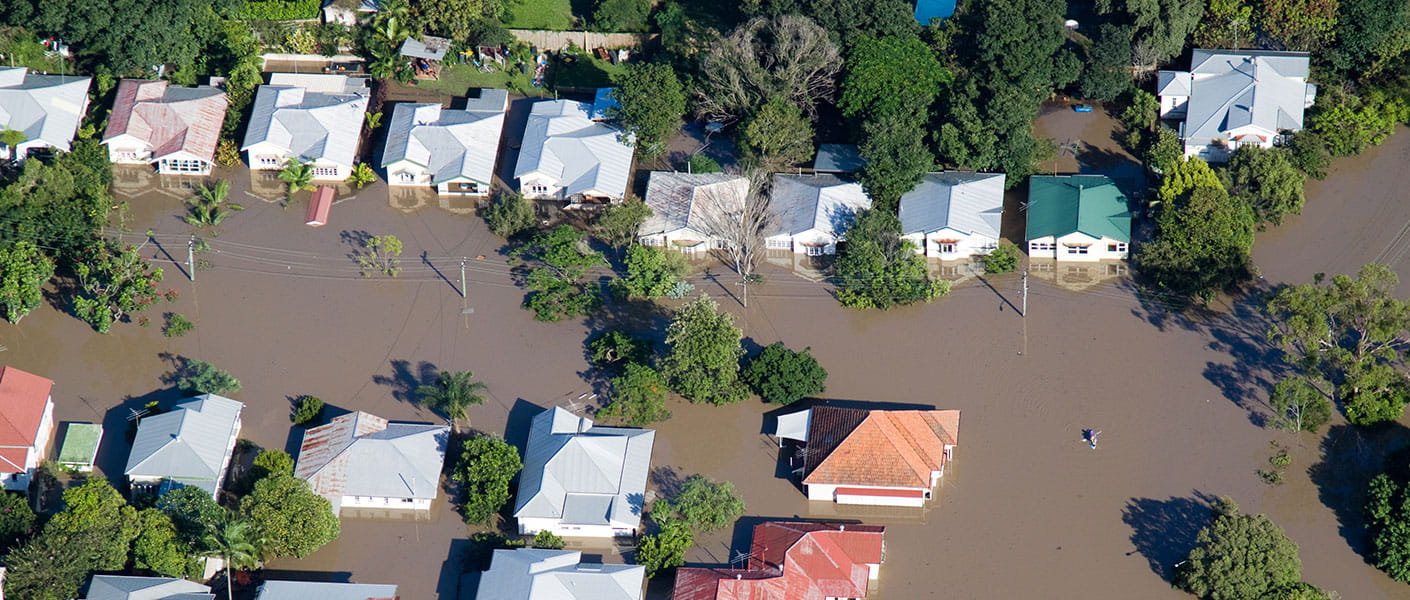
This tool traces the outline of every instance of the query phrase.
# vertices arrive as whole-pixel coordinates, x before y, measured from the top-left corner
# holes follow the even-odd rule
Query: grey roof
[[[397,586],[386,584],[366,584],[270,580],[264,582],[260,587],[256,600],[394,600],[397,596]]]
[[[270,84],[259,87],[242,148],[246,150],[260,143],[269,143],[302,160],[309,161],[324,159],[340,165],[352,167],[360,140],[363,121],[368,102],[365,92],[353,93],[360,89],[352,82],[365,80],[334,75],[316,76],[342,78],[337,80],[313,79],[311,75],[294,79],[277,77],[284,74],[276,74],[270,81],[303,81],[313,86]]]
[[[652,215],[645,220],[639,229],[640,235],[656,235],[687,228],[707,234],[712,227],[711,221],[723,215],[742,211],[748,191],[748,180],[741,176],[719,173],[705,174],[653,171],[650,175],[644,201],[652,210]]]
[[[1185,138],[1200,140],[1223,137],[1225,132],[1250,124],[1271,131],[1302,129],[1306,101],[1310,90],[1306,82],[1309,62],[1308,54],[1300,52],[1197,50],[1193,51],[1188,111],[1186,119]]]
[[[595,427],[591,419],[577,416],[561,408],[555,407],[534,417],[531,426],[514,515],[518,517],[559,518],[565,523],[636,528],[640,521],[655,432],[651,430],[604,427]]]
[[[401,55],[417,58],[439,61],[443,60],[451,44],[451,40],[433,36],[423,36],[424,40],[419,40],[413,37],[406,37],[399,51]]]
[[[516,179],[537,171],[554,179],[571,195],[596,190],[613,198],[625,195],[634,151],[632,143],[619,129],[589,119],[590,105],[569,100],[539,101],[533,105],[525,130],[521,149],[514,173]]]
[[[168,412],[144,418],[140,421],[124,474],[130,476],[170,478],[187,485],[194,485],[213,493],[219,487],[219,478],[230,457],[230,449],[237,435],[242,403],[213,394],[205,394],[181,402]]]
[[[581,563],[581,552],[575,551],[518,548],[513,550],[494,550],[490,569],[482,574],[475,600],[640,600],[645,573],[644,567],[637,565]]]
[[[463,110],[446,109],[439,104],[397,104],[387,128],[387,138],[382,163],[384,168],[403,160],[419,165],[431,173],[433,183],[438,184],[455,180],[466,179],[489,185],[492,179],[507,105],[507,91],[487,89]]]
[[[214,600],[215,596],[210,591],[210,587],[183,579],[174,578],[106,575],[94,575],[89,583],[85,600]]]
[[[308,481],[315,492],[328,498],[336,510],[342,496],[431,499],[436,497],[450,429],[446,426],[394,423],[368,413],[358,411],[336,417],[329,424],[307,430],[300,451],[295,475]]]
[[[997,239],[1000,235],[1004,197],[1005,175],[961,172],[938,172],[926,174],[915,188],[901,197],[899,207],[902,236],[917,233],[925,234],[948,228],[963,233]]]
[[[769,207],[775,217],[766,236],[785,235],[795,235],[814,229],[840,238],[851,224],[858,211],[871,208],[871,200],[864,192],[860,184],[846,181],[832,174],[804,175],[775,175]]]
[[[853,173],[865,166],[865,161],[861,156],[857,145],[852,144],[819,144],[814,164],[814,171],[832,173]]]
[[[21,67],[0,68],[0,130],[11,129],[25,133],[27,140],[40,140],[46,145],[67,151],[81,121],[91,79],[86,77],[28,74],[27,68]]]

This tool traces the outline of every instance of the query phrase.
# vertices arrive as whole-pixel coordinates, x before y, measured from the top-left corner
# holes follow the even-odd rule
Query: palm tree
[[[289,160],[288,164],[280,171],[278,177],[288,185],[284,206],[287,207],[292,201],[294,194],[305,189],[312,190],[313,167],[312,163],[305,163],[295,158]]]
[[[227,207],[231,210],[245,210],[241,204],[227,203],[229,186],[229,180],[217,180],[213,186],[202,186],[198,192],[198,197],[186,200],[192,206],[190,215],[185,216],[185,221],[189,224],[196,227],[207,226],[213,228],[217,226],[228,216],[229,212],[222,207]]]
[[[204,543],[208,549],[203,555],[208,556],[218,556],[223,558],[227,587],[227,599],[232,599],[231,569],[233,564],[237,570],[246,570],[258,568],[261,562],[258,550],[260,541],[256,532],[252,529],[250,521],[239,519],[227,520],[216,532],[205,536]]]
[[[366,125],[369,130],[374,130],[381,126],[381,121],[383,117],[383,112],[366,112]]]
[[[359,189],[363,188],[366,184],[376,181],[376,177],[375,173],[371,167],[365,163],[360,163],[355,166],[346,182],[352,183]]]
[[[452,424],[458,424],[458,420],[465,417],[465,411],[471,406],[483,404],[485,398],[478,393],[486,390],[486,385],[482,382],[473,381],[474,375],[471,371],[455,372],[441,371],[434,384],[419,386],[416,391],[422,405],[441,412],[452,420]]]

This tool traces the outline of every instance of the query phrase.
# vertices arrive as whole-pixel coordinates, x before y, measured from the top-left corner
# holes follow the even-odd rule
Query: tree
[[[1144,162],[1153,169],[1161,173],[1166,173],[1177,167],[1183,159],[1184,146],[1178,134],[1174,130],[1158,125],[1153,135],[1148,136],[1143,156]]]
[[[652,514],[653,520],[663,515],[680,521],[699,533],[710,533],[726,528],[745,512],[744,502],[734,490],[732,483],[712,481],[700,475],[691,475],[682,485],[679,491],[668,500],[659,500],[653,505]]]
[[[297,406],[291,417],[292,422],[296,425],[301,426],[306,426],[313,423],[321,418],[323,410],[325,406],[323,401],[317,397],[306,395],[299,398]]]
[[[1192,40],[1195,48],[1239,48],[1255,40],[1252,17],[1253,7],[1248,0],[1211,0],[1205,13],[1194,33]]]
[[[98,570],[97,547],[102,545],[96,534],[89,532],[74,533],[44,532],[5,556],[6,573],[4,590],[13,597],[31,600],[69,600],[78,596],[81,587],[94,570]]]
[[[797,105],[783,98],[775,98],[770,100],[746,119],[738,135],[739,148],[743,156],[766,171],[775,172],[812,159],[814,152],[812,124]]]
[[[1335,86],[1328,86],[1327,92],[1320,94],[1308,117],[1308,128],[1317,134],[1331,156],[1349,156],[1358,154],[1368,147],[1382,143],[1398,125],[1410,119],[1410,100],[1391,94],[1380,88],[1368,88],[1359,95],[1352,95]]]
[[[913,3],[902,0],[762,0],[757,3],[765,13],[775,15],[793,14],[809,16],[814,19],[836,39],[850,44],[864,36],[876,37],[914,35],[917,27],[913,14]]]
[[[132,313],[138,312],[159,301],[163,296],[156,286],[163,278],[162,269],[154,267],[139,255],[136,248],[131,245],[120,247],[115,242],[104,242],[90,249],[89,255],[78,260],[72,266],[84,295],[74,299],[74,311],[78,317],[91,325],[100,333],[107,333],[113,323]]]
[[[668,388],[665,378],[657,370],[646,365],[634,362],[625,363],[623,374],[611,380],[611,402],[596,413],[599,418],[614,418],[627,425],[638,427],[669,419],[672,415],[665,405]]]
[[[377,179],[375,172],[366,162],[358,163],[352,170],[346,181],[355,185],[357,189],[361,189],[367,184],[375,182]],[[369,124],[369,129],[376,128]],[[374,113],[379,115],[382,113]]]
[[[1331,61],[1336,68],[1353,77],[1378,74],[1400,57],[1410,50],[1410,5],[1396,0],[1339,0],[1338,24],[1335,34],[1336,44],[1330,47]]]
[[[1247,203],[1229,197],[1222,188],[1201,186],[1181,195],[1172,203],[1161,207],[1156,219],[1154,239],[1141,247],[1134,260],[1142,275],[1156,286],[1176,295],[1208,301],[1219,291],[1247,279],[1250,272],[1250,256],[1256,219],[1252,209]]]
[[[1205,11],[1205,0],[1165,0],[1153,1],[1131,0],[1098,0],[1097,11],[1110,19],[1127,24],[1133,28],[1132,46],[1135,50],[1136,66],[1148,73],[1158,64],[1178,55],[1184,50],[1188,37],[1199,23]]]
[[[492,435],[480,435],[464,442],[460,455],[451,477],[461,485],[460,499],[462,515],[466,523],[475,524],[485,523],[510,500],[509,484],[523,466],[517,449],[500,438]]]
[[[926,272],[925,259],[914,252],[914,245],[898,237],[899,223],[895,214],[878,210],[870,210],[861,212],[847,234],[847,244],[834,266],[837,297],[844,306],[855,308],[876,308],[883,309],[920,302],[928,302],[949,292],[949,281],[931,281]]]
[[[556,228],[537,235],[523,245],[510,252],[511,257],[528,262],[519,266],[523,284],[531,291],[522,306],[534,312],[536,320],[553,321],[585,315],[596,309],[601,304],[601,293],[597,286],[591,286],[583,281],[590,268],[606,264],[605,258],[589,247],[583,232],[569,225],[561,225]]]
[[[593,14],[594,26],[600,31],[621,32],[645,31],[647,24],[647,18],[651,8],[651,3],[647,0],[598,0],[597,7]]]
[[[240,501],[241,516],[249,521],[255,538],[261,540],[258,546],[260,557],[285,557],[302,558],[337,538],[340,532],[340,524],[328,500],[313,492],[306,481],[289,475],[275,475],[256,481],[252,492]]]
[[[731,121],[738,119],[774,98],[782,98],[794,103],[812,116],[815,101],[831,96],[836,72],[842,61],[837,47],[825,30],[805,16],[786,15],[775,18],[756,18],[738,26],[708,53],[703,54],[698,83],[695,88],[696,110],[701,116],[712,120]]]
[[[1410,581],[1410,499],[1407,495],[1407,487],[1403,481],[1398,481],[1385,472],[1374,477],[1369,485],[1365,510],[1368,528],[1372,538],[1371,560],[1379,568],[1398,581]]]
[[[564,548],[566,544],[564,540],[549,530],[540,530],[534,537],[530,545],[532,548],[558,550]]]
[[[1133,85],[1132,58],[1132,45],[1136,30],[1134,26],[1109,23],[1104,23],[1099,26],[1096,40],[1089,52],[1089,64],[1082,74],[1079,85],[1083,97],[1096,101],[1105,102],[1116,100],[1129,90]]]
[[[904,114],[919,119],[925,118],[925,111],[934,100],[942,84],[951,81],[951,75],[938,60],[933,51],[914,35],[859,39],[848,54],[839,105],[846,117],[874,118],[878,116]]]
[[[181,539],[170,517],[154,507],[141,511],[137,516],[137,535],[133,542],[132,554],[134,566],[139,569],[149,570],[161,576],[181,578],[188,577],[196,578],[200,576],[200,569],[193,557],[194,553],[190,545]]]
[[[1337,390],[1338,395],[1345,401],[1344,408],[1347,419],[1352,424],[1366,426],[1395,421],[1403,415],[1405,406],[1410,402],[1410,382],[1402,371],[1390,365],[1370,363],[1357,363],[1343,373],[1344,378]]]
[[[612,76],[612,82],[616,87],[612,94],[619,104],[608,109],[609,116],[620,120],[627,134],[635,139],[637,151],[645,158],[654,157],[665,149],[665,142],[678,131],[686,110],[686,96],[684,88],[672,67],[664,63],[639,63],[628,67]],[[624,0],[605,0],[611,2]]]
[[[533,227],[537,224],[538,219],[532,204],[519,193],[501,193],[495,199],[483,212],[484,219],[492,232],[501,237],[508,238]]]
[[[1304,203],[1303,188],[1306,178],[1293,164],[1289,151],[1283,148],[1264,149],[1253,145],[1244,145],[1237,149],[1230,159],[1227,168],[1220,173],[1224,186],[1234,198],[1242,200],[1252,206],[1261,223],[1281,224],[1285,214],[1299,214]]]
[[[155,507],[170,517],[178,533],[185,542],[198,549],[204,548],[207,537],[215,534],[230,518],[229,511],[216,503],[210,494],[199,488],[192,486],[178,488],[161,495],[157,500]]]
[[[90,478],[82,485],[63,491],[64,510],[53,516],[45,526],[41,538],[56,535],[89,540],[92,545],[88,548],[93,569],[111,571],[123,569],[127,564],[131,542],[137,535],[137,512],[104,478]]]
[[[77,61],[90,72],[99,65],[109,68],[113,73],[125,75],[160,64],[172,64],[177,68],[169,73],[171,77],[194,76],[203,60],[205,48],[212,43],[219,23],[236,12],[238,5],[230,1],[174,0],[169,2],[151,3],[138,0],[77,0],[58,6],[32,0],[16,0],[6,3],[13,17],[22,15],[20,23],[71,43],[76,52]]]
[[[508,3],[504,0],[419,0],[410,5],[413,17],[427,29],[428,33],[450,37],[458,42],[467,43],[476,41],[469,33],[482,29],[484,23],[497,21],[505,16]]]
[[[294,474],[294,459],[286,452],[279,449],[262,449],[253,460],[250,472],[252,478],[257,480],[273,476]]]
[[[1212,509],[1214,521],[1197,535],[1198,546],[1191,551],[1186,561],[1176,570],[1174,582],[1177,587],[1207,600],[1261,600],[1270,592],[1300,583],[1301,565],[1297,545],[1286,537],[1282,529],[1262,515],[1240,514],[1238,505],[1224,497]]]
[[[686,551],[694,545],[694,536],[689,526],[680,520],[669,517],[656,517],[654,509],[652,519],[657,524],[658,532],[642,537],[638,543],[635,556],[636,563],[645,567],[646,575],[649,578],[666,569],[683,565]]]
[[[2,131],[0,131],[0,145],[7,149],[12,160],[17,158],[16,149],[24,142],[28,139],[27,134],[22,131],[11,129],[7,127]]]
[[[483,382],[474,381],[474,374],[470,371],[440,371],[434,384],[418,386],[416,393],[422,405],[439,412],[454,422],[467,418],[466,412],[469,407],[483,404],[485,398],[480,394],[488,388]]]
[[[194,227],[208,227],[213,230],[221,224],[231,210],[238,211],[245,209],[242,205],[227,202],[228,198],[229,181],[222,179],[216,181],[213,185],[201,186],[196,197],[186,200],[191,206],[190,214],[185,217],[185,221]]]
[[[1277,382],[1270,394],[1269,404],[1274,413],[1272,422],[1276,427],[1296,432],[1300,431],[1317,432],[1331,417],[1332,405],[1326,394],[1314,384],[1301,377],[1290,377]]]
[[[33,244],[26,241],[18,241],[6,248],[0,246],[0,310],[3,310],[5,319],[16,324],[31,311],[40,305],[42,299],[41,286],[54,276],[55,262]]]
[[[1163,203],[1173,202],[1196,188],[1203,187],[1224,189],[1217,174],[1201,159],[1194,157],[1180,161],[1171,167],[1164,175],[1156,192],[1158,202]]]
[[[1256,22],[1261,29],[1288,50],[1309,51],[1320,49],[1332,40],[1337,26],[1338,0],[1262,0],[1255,17]]]
[[[240,381],[227,372],[218,368],[207,362],[195,359],[184,359],[184,364],[176,376],[177,387],[186,392],[193,394],[213,394],[225,396],[238,392],[241,388]]]
[[[611,330],[598,335],[588,343],[588,349],[593,363],[602,366],[622,365],[635,363],[642,364],[647,364],[651,354],[650,342],[633,336],[621,330]]]
[[[875,208],[894,212],[899,205],[900,197],[915,188],[925,173],[934,168],[934,159],[923,140],[924,130],[914,117],[907,115],[890,114],[863,123],[859,152],[866,163],[858,178],[868,196],[872,198]],[[917,108],[923,113],[925,109]]]
[[[628,248],[625,261],[627,276],[612,282],[619,295],[630,298],[654,299],[671,295],[690,268],[682,254],[660,248],[640,245],[633,245]]]
[[[205,556],[219,557],[223,559],[227,589],[227,598],[233,598],[231,569],[248,570],[258,568],[261,564],[261,548],[265,542],[251,520],[242,519],[225,521],[203,539],[203,544],[206,549]]]
[[[639,228],[652,213],[652,209],[639,199],[629,196],[621,202],[612,204],[602,211],[594,224],[594,236],[613,247],[620,248],[630,245],[637,239]]]
[[[13,493],[0,493],[0,553],[5,553],[27,539],[34,533],[36,517],[24,495]]]
[[[730,314],[718,312],[718,304],[707,295],[701,297],[684,305],[668,327],[666,336],[667,352],[660,362],[661,370],[674,391],[694,403],[730,404],[743,400],[747,392],[739,378],[739,360],[744,354],[741,343],[742,331],[734,325]]]
[[[722,242],[724,256],[740,278],[743,306],[748,307],[748,289],[758,278],[754,272],[761,257],[766,251],[765,234],[776,220],[773,211],[769,210],[771,174],[758,168],[745,173],[743,186],[721,185],[698,188],[693,203],[699,207],[703,232]]]
[[[313,164],[303,162],[296,158],[291,158],[277,176],[287,184],[286,195],[284,203],[285,208],[292,203],[294,195],[303,190],[313,190]]]
[[[758,355],[752,358],[742,372],[743,379],[767,402],[786,405],[824,391],[827,371],[820,366],[807,347],[801,353],[790,350],[781,342],[775,342],[762,350]]]
[[[362,248],[355,252],[355,260],[361,269],[362,276],[367,277],[374,273],[381,273],[391,277],[397,277],[401,271],[400,261],[399,257],[403,251],[403,245],[400,239],[390,233],[385,235],[371,236],[364,240]]]
[[[985,273],[996,274],[1015,271],[1021,259],[1021,250],[1012,242],[1001,239],[996,248],[987,255],[984,260]]]

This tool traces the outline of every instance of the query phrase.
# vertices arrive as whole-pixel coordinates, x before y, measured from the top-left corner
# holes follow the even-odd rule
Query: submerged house
[[[294,476],[307,480],[313,491],[329,500],[336,515],[344,508],[361,508],[428,513],[438,493],[450,428],[445,426],[391,422],[361,410],[333,418],[329,424],[309,429],[305,432]]]
[[[327,582],[272,580],[265,580],[259,587],[254,600],[398,600],[397,585]]]
[[[638,239],[644,245],[669,247],[691,254],[726,247],[731,224],[740,222],[749,191],[748,181],[745,177],[720,173],[706,174],[654,171],[650,175],[644,201],[653,213],[639,226]]]
[[[480,600],[641,600],[646,567],[637,565],[589,563],[582,562],[582,553],[578,551],[543,549],[519,548],[493,550],[490,568],[481,575],[475,599]]]
[[[755,526],[749,554],[744,568],[678,567],[671,599],[677,600],[801,600],[858,599],[866,597],[871,583],[879,579],[879,568],[884,559],[884,527],[844,523],[794,522],[763,522]]]
[[[53,149],[68,152],[88,106],[88,95],[91,79],[86,77],[30,74],[26,67],[0,67],[0,131],[14,131],[23,138],[12,146],[0,141],[0,159],[23,161],[33,152]]]
[[[481,89],[478,97],[466,99],[465,106],[459,109],[445,108],[435,103],[401,103],[397,105],[387,126],[387,138],[381,165],[387,172],[388,184],[394,186],[434,186],[439,194],[483,196],[490,192],[508,100],[507,89]]]
[[[902,196],[899,202],[899,217],[901,225],[901,238],[913,242],[917,253],[944,260],[952,260],[987,254],[997,248],[1002,223],[1005,183],[1005,175],[961,172],[937,172],[926,174],[914,189]]]
[[[259,87],[242,147],[252,170],[281,170],[292,160],[312,164],[313,180],[344,181],[350,176],[360,147],[362,128],[369,100],[366,79],[337,75],[274,73],[269,84]]]
[[[1030,257],[1082,262],[1093,262],[1105,259],[1124,259],[1128,256],[1131,237],[1131,216],[1127,198],[1108,177],[1096,175],[1063,175],[1059,176],[1031,176],[1029,187],[1029,204],[1025,237]]]
[[[621,200],[626,195],[635,145],[620,129],[592,120],[592,105],[569,100],[547,100],[534,103],[529,116],[514,174],[521,193],[528,199],[604,202]]]
[[[836,254],[838,242],[842,240],[858,213],[871,207],[871,200],[858,183],[846,181],[833,174],[799,175],[775,174],[769,209],[772,215],[769,228],[765,231],[765,244],[768,249],[786,250],[811,256]]]
[[[216,148],[228,104],[226,94],[217,88],[206,86],[191,88],[170,86],[168,81],[124,79],[118,84],[117,95],[102,142],[108,149],[111,162],[125,164],[155,164],[159,173],[170,174],[209,175],[213,167]]]
[[[86,588],[83,600],[216,600],[210,587],[184,579],[160,577],[107,575],[93,575]]]
[[[1159,71],[1157,82],[1161,118],[1177,121],[1186,157],[1197,156],[1209,162],[1225,162],[1239,146],[1248,145],[1270,148],[1283,133],[1300,131],[1304,124],[1304,111],[1314,103],[1317,90],[1315,85],[1308,82],[1310,56],[1304,52],[1194,49],[1189,71]]]
[[[34,471],[45,456],[54,431],[52,389],[54,381],[21,370],[12,366],[0,367],[0,477],[5,490],[22,491],[28,490]]]
[[[161,494],[180,487],[195,486],[217,497],[221,488],[241,429],[242,403],[214,394],[204,394],[180,402],[170,411],[142,418],[138,426],[125,471],[134,491],[146,490]]]
[[[521,535],[531,535],[544,530],[560,536],[581,537],[633,536],[638,533],[645,502],[645,493],[655,432],[651,430],[595,426],[591,419],[577,416],[561,408],[555,407],[534,417],[531,424],[514,512]]]

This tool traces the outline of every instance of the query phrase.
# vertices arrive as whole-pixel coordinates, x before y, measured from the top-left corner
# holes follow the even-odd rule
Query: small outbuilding
[[[310,201],[306,221],[306,225],[314,227],[326,226],[334,198],[334,189],[328,186],[318,186],[315,190]]]
[[[63,439],[58,456],[58,462],[61,466],[75,469],[82,472],[92,472],[97,453],[103,434],[103,429],[100,424],[88,423],[68,423],[63,434]]]

